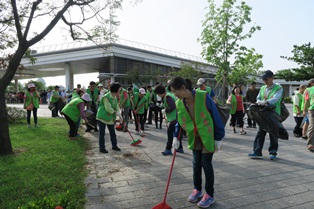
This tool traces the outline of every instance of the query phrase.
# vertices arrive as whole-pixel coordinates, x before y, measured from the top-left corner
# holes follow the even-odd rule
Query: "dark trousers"
[[[139,124],[141,129],[143,132],[144,130],[145,119],[144,114],[134,114],[134,118],[135,122],[136,131],[139,131]]]
[[[37,124],[38,117],[37,116],[37,108],[34,107],[33,110],[27,110],[27,123],[30,124],[31,111],[32,113],[33,111],[34,123],[35,124]]]
[[[52,117],[57,117],[58,115],[58,110],[59,110],[58,106],[58,102],[54,102],[53,105],[54,103],[54,109],[52,111]]]
[[[202,150],[193,150],[193,175],[194,189],[196,189],[199,191],[203,190],[202,189],[202,169],[204,170],[205,178],[205,190],[207,194],[213,197],[214,195],[214,172],[212,164],[213,153],[202,153]]]
[[[253,127],[251,126],[256,127],[256,121],[252,119],[249,117],[248,116],[247,123],[248,121],[248,126]]]
[[[162,111],[161,112],[162,108],[161,108],[156,105],[154,109],[155,119],[155,124],[157,129],[158,127],[158,118],[159,120],[159,126],[161,129],[162,125],[163,118]],[[159,114],[159,118],[158,116]]]
[[[152,120],[153,116],[154,108],[153,106],[150,106],[148,112],[148,123],[151,124],[152,124]]]
[[[303,117],[294,117],[295,123],[296,121],[296,126],[294,128],[293,132],[296,136],[297,135],[301,137],[302,135],[302,130],[304,129],[299,127],[301,126],[303,119]]]
[[[112,148],[115,147],[117,147],[117,140],[115,131],[114,124],[111,125],[103,123],[104,122],[98,121],[99,131],[98,133],[99,137],[99,146],[100,150],[104,150],[105,148],[105,129],[107,125],[109,131],[111,143],[112,144]]]
[[[243,115],[244,117],[243,111],[236,111],[235,113],[231,115],[231,126],[235,127],[236,125],[237,123],[241,129],[242,127],[243,129]]]
[[[262,155],[262,150],[264,145],[265,139],[265,135],[266,137],[267,132],[266,132],[260,128],[259,129],[256,136],[254,143],[253,152],[258,155]],[[278,144],[278,138],[274,136],[271,134],[269,134],[270,140],[269,149],[268,147],[269,154],[277,156]]]
[[[168,137],[166,149],[169,150],[173,149],[172,148],[173,138],[173,134],[175,131],[175,127],[176,123],[170,123],[167,130],[167,137]],[[182,149],[182,136],[180,136],[179,140],[178,138],[179,142],[179,148],[177,149]]]
[[[66,115],[64,113],[64,116],[66,119],[68,123],[68,124],[70,127],[69,137],[76,137],[77,135],[78,130],[77,121],[75,122],[71,120],[73,119],[71,119]]]

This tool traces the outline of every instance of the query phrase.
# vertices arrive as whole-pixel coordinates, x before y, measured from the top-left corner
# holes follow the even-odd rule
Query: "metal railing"
[[[119,38],[120,39],[116,39],[113,43],[114,43],[138,49],[145,50],[157,53],[163,54],[180,58],[189,60],[203,63],[207,63],[205,60],[200,57],[179,52],[163,48],[150,45],[137,42]],[[91,46],[96,46],[95,42],[89,41],[74,41],[70,42],[50,45],[38,46],[40,44],[34,45],[31,49],[31,54],[40,53],[55,52],[63,50],[74,49]],[[0,52],[0,56],[4,56],[7,54],[14,53],[13,49],[7,51],[5,50]],[[105,44],[107,43],[102,43]]]

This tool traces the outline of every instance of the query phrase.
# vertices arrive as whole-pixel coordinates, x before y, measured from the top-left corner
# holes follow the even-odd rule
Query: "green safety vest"
[[[194,98],[194,107],[195,125],[186,107],[181,99],[177,100],[176,104],[178,112],[178,121],[182,128],[187,131],[188,139],[188,148],[192,150],[194,149],[195,137],[196,130],[197,131],[205,148],[209,152],[215,152],[214,131],[214,127],[212,118],[210,113],[207,109],[206,102],[206,96],[207,92],[203,91],[196,91]]]
[[[27,90],[26,95],[26,99],[25,104],[26,108],[30,103],[34,103],[33,104],[35,108],[39,108],[39,99],[34,97],[38,94],[35,92],[33,92],[33,96],[31,96],[31,95]]]
[[[207,85],[205,90],[201,90],[200,88],[195,89],[198,91],[206,91],[211,97],[211,87],[208,86]]]
[[[52,94],[50,98],[50,102],[54,103],[58,102],[59,98],[55,98],[54,96],[60,96],[58,92],[55,90],[54,91],[53,89]]]
[[[96,103],[99,95],[99,92],[97,88],[94,89],[93,94],[92,96],[91,91],[89,88],[85,91],[90,95],[90,97],[94,103]]]
[[[106,121],[112,121],[116,119],[116,113],[112,114],[113,113],[108,113],[106,109],[105,108],[103,100],[106,98],[108,99],[109,103],[110,103],[112,108],[116,111],[118,110],[118,102],[116,97],[112,98],[111,95],[110,91],[109,91],[101,98],[101,102],[100,102],[98,110],[96,116],[97,119],[100,119]]]
[[[77,98],[73,99],[63,108],[61,112],[68,116],[72,121],[76,123],[79,120],[80,116],[80,111],[78,105],[83,102],[85,102],[80,98]]]
[[[76,91],[75,89],[72,93],[71,101],[72,100],[76,98],[80,98],[79,94],[76,93]]]
[[[312,87],[308,89],[308,94],[310,103],[309,108],[309,110],[314,110],[314,86],[312,86]]]
[[[298,92],[294,95],[299,97],[299,104],[294,104],[293,107],[293,113],[297,113],[297,108],[294,106],[297,105],[302,113],[303,109],[304,101],[304,99],[303,95],[299,92]]]
[[[120,103],[121,108],[122,107],[130,107],[131,105],[130,98],[128,97],[124,103],[124,105],[122,106],[121,105],[124,100],[125,100],[124,93],[125,92],[127,91],[123,88],[122,87],[120,94],[120,101],[119,99]]]
[[[177,115],[176,110],[175,108],[172,112],[168,113],[166,113],[167,120],[170,121],[168,122],[175,121],[177,119]],[[168,92],[166,93],[166,97],[168,96],[172,98],[174,102],[176,102],[176,98],[175,97],[172,93]],[[163,104],[166,109],[170,107],[169,106],[166,101],[166,99],[164,99]]]
[[[231,96],[231,106],[229,114],[230,113],[231,114],[235,114],[237,107],[237,102],[236,97],[233,93]]]
[[[147,90],[146,93],[146,106],[145,104],[146,108],[147,110],[150,104],[151,100],[150,96],[151,98],[151,92]]]
[[[270,91],[267,96],[267,99],[273,98],[275,94],[278,90],[282,89],[282,86],[280,86],[276,84],[275,84]],[[260,92],[260,96],[259,100],[264,100],[264,96],[266,92],[266,85],[265,85],[261,87]],[[275,112],[277,112],[280,116],[281,111],[280,107],[281,101],[281,99],[280,99],[276,102],[275,107]]]
[[[133,110],[134,110],[141,106],[141,105],[147,101],[147,99],[144,95],[138,103],[139,95],[140,94],[135,92],[133,95],[133,101],[132,99],[134,106],[133,108],[132,106]],[[138,110],[138,114],[144,114],[145,110],[145,105],[144,105]]]

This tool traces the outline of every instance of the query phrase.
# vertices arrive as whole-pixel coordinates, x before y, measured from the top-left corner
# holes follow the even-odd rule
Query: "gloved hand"
[[[217,152],[222,149],[222,141],[220,140],[221,141],[216,141],[215,139],[215,151]]]
[[[178,139],[177,137],[173,137],[173,141],[172,146],[174,149],[178,149],[179,148],[179,144]]]
[[[166,111],[167,110],[163,109],[161,111],[163,115],[166,115]]]
[[[267,105],[267,101],[265,100],[257,102],[258,105],[263,106]]]
[[[119,118],[121,122],[123,119],[123,118],[120,112],[116,112],[116,114]]]

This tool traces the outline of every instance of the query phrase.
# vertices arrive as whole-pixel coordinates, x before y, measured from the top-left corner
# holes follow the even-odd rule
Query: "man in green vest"
[[[300,138],[302,135],[302,128],[300,127],[303,120],[303,107],[304,99],[303,94],[306,87],[304,84],[300,85],[299,89],[295,94],[293,98],[293,114],[296,125],[293,132],[295,137],[296,137]]]
[[[280,105],[282,98],[283,93],[283,89],[282,86],[278,85],[273,82],[274,80],[274,75],[272,71],[268,70],[263,74],[262,79],[264,81],[265,85],[262,86],[257,97],[257,104],[263,106],[267,105],[271,105],[275,107],[275,111],[280,115]],[[256,159],[258,158],[262,158],[262,151],[265,139],[267,132],[262,129],[261,130],[260,126],[256,136],[253,147],[253,153],[249,154],[248,157]],[[269,156],[270,160],[274,160],[277,158],[278,142],[278,137],[275,136],[269,133],[270,139],[270,144],[268,149],[269,153]]]
[[[214,101],[216,103],[218,102],[215,96],[215,94],[213,90],[212,91],[211,87],[205,85],[205,79],[201,78],[199,78],[196,85],[199,86],[196,90],[202,90],[207,92],[211,97]]]
[[[61,100],[61,96],[59,94],[59,86],[55,86],[54,90],[52,92],[50,99],[50,104],[51,102],[54,106],[54,109],[52,111],[52,117],[59,117],[58,113],[59,109],[58,104],[60,98]]]
[[[88,104],[87,109],[92,111],[95,115],[96,114],[98,109],[99,95],[100,94],[97,88],[96,87],[96,83],[93,81],[91,81],[89,85],[89,88],[85,91],[91,96],[89,97],[93,100]],[[96,132],[98,132],[98,130],[96,126],[94,130]],[[86,132],[90,132],[91,130],[92,129],[87,129]]]
[[[303,117],[304,116],[305,116],[307,112],[308,114],[309,123],[308,132],[307,149],[310,151],[314,151],[314,79],[312,79],[308,82],[311,86],[309,89],[308,87],[306,92],[305,90],[304,101]]]
[[[153,94],[153,90],[151,85],[147,85],[146,90],[147,88],[146,98],[147,96],[148,110],[148,120],[147,124],[149,125],[150,124],[151,126],[152,122],[154,109],[154,102],[152,100]]]
[[[144,88],[140,88],[138,93],[134,92],[133,96],[131,97],[132,107],[133,110],[135,123],[136,131],[135,135],[139,135],[139,130],[144,131],[144,122],[145,124],[144,117],[144,110],[146,102],[146,98],[145,96],[146,92]],[[142,135],[144,135],[143,131],[141,134]]]

